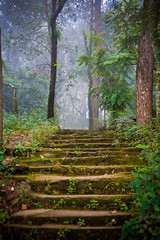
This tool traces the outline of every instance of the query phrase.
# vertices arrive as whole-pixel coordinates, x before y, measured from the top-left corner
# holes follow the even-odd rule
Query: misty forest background
[[[150,5],[146,11],[144,6],[150,1],[127,0],[129,1],[111,0],[106,1],[98,0],[75,0],[59,1],[43,0],[29,0],[25,1],[17,0],[0,0],[0,18],[2,33],[3,76],[4,84],[4,116],[8,117],[12,114],[18,114],[24,117],[29,114],[33,115],[37,114],[43,118],[55,116],[61,128],[69,128],[90,129],[95,128],[93,121],[96,120],[96,125],[103,125],[122,115],[129,116],[133,119],[136,119],[136,76],[138,51],[140,40],[144,26],[150,27],[150,32],[151,38],[156,49],[154,68],[154,73],[150,82],[154,81],[154,86],[151,82],[150,95],[145,94],[150,101],[153,108],[149,113],[149,119],[159,115],[159,58],[159,49],[155,43],[158,38],[159,30],[159,19],[156,9],[156,5],[159,1],[155,1],[154,10],[152,14]],[[47,115],[47,110],[49,107],[49,95],[51,90],[50,81],[52,73],[52,65],[56,70],[56,78],[55,101],[52,106],[54,113],[49,115],[49,109]],[[51,58],[53,46],[53,33],[58,40],[56,64],[53,65]],[[61,8],[54,23],[54,30],[52,27],[52,17],[60,5]],[[152,55],[148,56],[152,61]],[[138,123],[147,124],[140,121]],[[53,2],[58,5],[54,6]]]

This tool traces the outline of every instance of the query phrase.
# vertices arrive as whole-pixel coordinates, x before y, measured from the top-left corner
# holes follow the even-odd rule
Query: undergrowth
[[[134,215],[130,220],[125,222],[122,229],[121,240],[159,240],[160,238],[160,124],[158,120],[154,120],[152,125],[146,126],[140,126],[136,124],[133,120],[126,117],[122,117],[124,118],[117,119],[117,136],[125,138],[127,140],[136,144],[136,147],[142,149],[140,158],[143,159],[144,163],[143,167],[136,168],[133,174],[135,181],[131,183],[130,187],[135,188],[135,192],[133,206],[134,210],[133,211]]]
[[[54,132],[58,130],[58,126],[55,120],[51,119],[51,120],[46,118],[45,114],[42,113],[34,110],[29,114],[25,113],[19,115],[9,114],[4,112],[4,145],[6,145],[9,138],[14,138],[14,136],[29,135],[29,140],[26,142],[21,140],[17,141],[16,140],[16,144],[15,148],[22,149],[24,149],[29,145],[30,148],[34,150],[42,143],[46,141]]]

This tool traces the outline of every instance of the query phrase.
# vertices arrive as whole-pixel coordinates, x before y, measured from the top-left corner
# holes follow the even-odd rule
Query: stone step
[[[15,224],[8,224],[4,229],[5,234],[2,240],[16,239],[17,240],[26,239],[24,240],[32,239],[45,240],[52,239],[59,240],[63,239],[72,240],[74,239],[79,240],[117,240],[120,238],[121,232],[121,226],[114,226],[104,227],[106,226],[81,227],[77,225],[68,225],[48,224],[44,224],[39,226],[35,225]]]
[[[70,139],[72,138],[66,139],[67,138],[63,139],[59,138],[60,139],[56,139],[56,136],[54,140],[52,137],[52,140],[48,141],[48,143],[52,143],[54,142],[56,144],[69,143],[73,143],[71,142],[76,143],[111,143],[115,145],[119,145],[118,144],[115,140],[114,138],[105,137],[107,138],[102,137],[96,138],[98,137],[90,138],[74,138]]]
[[[50,192],[56,191],[60,194],[121,194],[125,193],[126,194],[128,193],[132,190],[129,186],[130,181],[133,181],[134,178],[133,178],[132,174],[128,173],[119,173],[115,174],[108,174],[97,176],[78,176],[74,178],[73,177],[61,176],[36,174],[26,175],[16,175],[12,177],[18,181],[30,180],[31,190],[34,191],[44,193],[48,187],[50,190]]]
[[[68,148],[63,149],[45,148],[41,148],[35,153],[29,154],[30,158],[42,157],[41,158],[51,157],[49,158],[67,157],[71,156],[72,157],[78,157],[97,156],[102,156],[106,157],[111,155],[126,156],[132,155],[137,157],[140,152],[134,150],[136,149],[132,148],[110,148],[104,149],[98,148],[91,148],[87,149],[83,148],[78,149]],[[21,159],[23,159],[22,157]]]
[[[77,239],[82,240],[116,240],[120,239],[121,227],[125,220],[129,219],[131,215],[129,210],[132,205],[133,189],[128,185],[135,179],[131,173],[134,168],[142,165],[142,161],[138,160],[138,155],[141,149],[135,149],[134,144],[130,144],[121,139],[114,139],[114,132],[101,131],[75,130],[69,130],[65,129],[53,134],[52,139],[47,142],[35,153],[26,153],[27,158],[21,157],[19,164],[15,166],[15,171],[13,178],[20,182],[20,187],[25,189],[22,198],[22,209],[26,209],[13,214],[4,228],[5,232],[3,240],[14,239],[18,240],[41,239],[46,240],[51,239],[60,240],[64,239],[69,240]]]
[[[128,172],[133,171],[135,167],[139,167],[139,165],[119,165],[101,166],[97,166],[77,165],[60,165],[50,166],[44,165],[34,166],[30,164],[26,165],[20,165],[18,164],[14,166],[14,174],[21,174],[23,171],[23,174],[36,173],[44,173],[48,174],[48,173],[52,174],[77,176],[78,175],[87,175],[91,176],[92,175],[96,175],[111,174],[121,172]],[[12,166],[9,166],[8,169],[12,168]]]
[[[95,166],[102,165],[100,166],[113,165],[122,165],[126,164],[131,165],[140,165],[143,163],[137,157],[133,155],[129,156],[125,154],[120,156],[118,154],[116,155],[107,155],[107,154],[103,156],[82,157],[84,156],[78,157],[74,157],[68,158],[70,157],[58,158],[52,158],[52,154],[42,154],[41,157],[37,158],[25,159],[21,159],[21,163],[30,165],[31,166],[35,166],[46,165],[53,167],[57,165],[59,166],[66,165],[86,165]],[[49,155],[51,157],[46,157]]]
[[[74,148],[74,149],[78,148],[77,149],[83,148],[87,149],[92,148],[90,149],[94,148],[98,148],[105,149],[109,147],[112,148],[117,148],[117,146],[112,142],[104,143],[106,142],[84,143],[73,142],[67,143],[57,144],[53,142],[51,142],[49,143],[41,144],[42,147],[47,148],[53,148],[58,149],[56,148],[69,149]],[[125,148],[130,147],[131,145],[127,143],[119,143],[118,147]]]
[[[79,136],[83,135],[98,136],[102,135],[105,136],[110,136],[110,135],[114,136],[114,131],[110,131],[96,130],[75,130],[67,129],[63,129],[61,130],[56,132],[56,135],[66,135]]]
[[[30,221],[33,225],[52,224],[63,224],[63,222],[66,226],[66,221],[68,221],[68,225],[72,224],[76,224],[79,220],[79,218],[83,219],[87,227],[88,226],[105,226],[109,223],[111,223],[112,219],[115,219],[115,225],[121,225],[121,221],[126,219],[126,217],[130,216],[130,213],[114,211],[108,211],[78,210],[64,210],[44,209],[34,209],[30,210],[23,210],[16,213],[11,216],[10,222],[15,224],[20,222],[22,224],[26,224]],[[108,222],[106,224],[106,218]]]
[[[29,192],[24,202],[28,209],[46,208],[57,209],[84,210],[104,210],[117,211],[121,211],[125,212],[129,210],[131,208],[133,199],[133,195],[122,194],[116,195],[95,195],[91,194],[85,195],[62,195],[44,194],[33,192]],[[54,191],[53,194],[58,194],[58,192]]]
[[[107,139],[108,138],[114,139],[113,138],[115,139],[114,134],[112,133],[107,134],[103,133],[97,134],[90,134],[92,133],[86,134],[60,134],[54,133],[56,134],[52,135],[51,139],[54,140],[62,139],[60,140],[67,139],[65,140],[69,139],[67,140],[72,139],[70,140],[75,139],[82,139],[86,140],[84,139],[90,139],[88,138],[92,139],[105,138]],[[121,137],[121,140],[125,140],[126,139],[122,139]],[[118,140],[119,138],[116,138]]]

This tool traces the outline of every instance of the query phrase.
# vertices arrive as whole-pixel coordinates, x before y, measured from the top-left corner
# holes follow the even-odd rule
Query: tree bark
[[[1,27],[0,30],[0,151],[4,150],[3,149],[3,81],[2,66],[2,61],[1,46]]]
[[[58,16],[62,10],[67,0],[60,0],[57,2],[56,0],[52,0],[52,15],[50,23],[51,29],[51,69],[50,84],[48,102],[48,118],[54,118],[55,114],[55,92],[56,80],[57,66],[56,68],[57,60],[57,50],[58,38],[56,28],[56,21]]]
[[[156,75],[156,116],[159,117],[160,117],[160,69],[158,69]]]
[[[92,117],[92,129],[97,129],[98,127],[99,113],[99,109],[98,105],[99,99],[96,95],[95,97],[91,99]],[[100,22],[101,16],[101,0],[96,0],[95,3],[95,25],[94,30],[95,28],[95,34],[97,34],[101,32],[101,20]],[[92,81],[92,88],[95,87],[97,87],[99,84],[99,78],[95,76],[93,76]]]
[[[3,85],[10,86],[12,89],[13,87],[13,98],[14,112],[16,114],[18,114],[18,107],[16,95],[17,91],[17,88],[13,85],[12,84],[3,82]]]
[[[99,110],[98,105],[99,100],[97,96],[93,97],[90,93],[90,90],[94,87],[98,86],[99,84],[99,79],[91,74],[91,66],[89,62],[87,71],[89,82],[89,87],[88,100],[89,118],[89,130],[96,129],[97,129],[98,125]],[[91,14],[90,27],[90,31],[95,31],[95,34],[99,33],[101,30],[101,21],[100,23],[101,15],[101,0],[97,0],[95,1],[95,5],[94,7],[93,0],[91,0]],[[87,56],[91,55],[92,53],[92,45],[90,41],[90,48],[88,48],[86,38],[85,41],[85,45]],[[93,18],[95,18],[95,23],[93,27],[93,24]]]
[[[149,0],[144,0],[144,10],[143,17],[142,30],[139,45],[138,58],[136,74],[136,119],[138,124],[146,125],[150,123],[153,116],[153,101],[152,97],[153,89],[153,81],[154,59],[154,54],[151,42],[149,21],[150,21],[147,14],[148,12],[148,8],[150,7]]]

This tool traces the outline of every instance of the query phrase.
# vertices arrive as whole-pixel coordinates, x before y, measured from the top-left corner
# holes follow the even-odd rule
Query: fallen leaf
[[[22,210],[27,210],[27,205],[26,204],[22,204]]]

